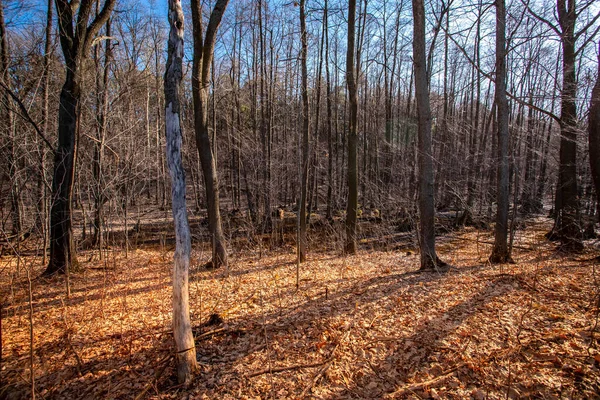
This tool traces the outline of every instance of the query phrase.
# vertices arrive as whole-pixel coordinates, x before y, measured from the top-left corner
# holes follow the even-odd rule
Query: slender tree
[[[76,132],[78,124],[82,91],[82,77],[84,60],[96,38],[97,33],[110,16],[117,0],[106,0],[100,12],[90,21],[93,8],[97,0],[56,0],[60,42],[66,66],[66,74],[59,101],[58,124],[58,142],[54,158],[54,167],[52,187],[52,201],[50,221],[50,260],[44,274],[62,273],[77,265],[77,260],[73,240],[71,214],[71,203],[74,177]]]
[[[300,0],[299,4],[301,36],[301,67],[302,81],[301,85],[302,95],[302,162],[301,190],[299,213],[300,231],[298,257],[300,262],[304,262],[306,259],[307,237],[306,239],[307,218],[306,214],[307,204],[307,192],[309,169],[309,125],[310,117],[309,113],[308,82],[307,57],[308,47],[306,25],[305,4],[305,0]]]
[[[93,163],[92,167],[95,186],[94,197],[94,228],[92,240],[92,244],[99,249],[100,258],[102,258],[103,236],[103,223],[104,219],[103,210],[106,200],[103,167],[103,163],[107,125],[108,103],[109,65],[111,58],[111,43],[110,39],[111,31],[110,17],[106,24],[106,33],[107,39],[105,45],[104,63],[100,71],[100,60],[99,47],[95,48],[94,60],[96,64],[97,73],[96,78],[96,108],[98,111],[98,117],[96,129],[96,140],[94,144]]]
[[[185,176],[181,154],[181,147],[182,139],[179,91],[183,73],[182,60],[184,53],[183,37],[184,33],[184,16],[180,0],[169,0],[169,17],[170,30],[168,44],[168,56],[164,78],[165,110],[166,152],[167,162],[171,177],[172,190],[172,208],[176,238],[176,247],[174,255],[173,284],[173,329],[175,342],[177,375],[179,383],[189,384],[194,374],[198,369],[196,358],[196,353],[189,312],[189,298],[188,275],[190,259],[191,241],[185,200],[186,196]]]
[[[222,18],[229,0],[219,0],[215,5],[204,34],[201,4],[199,0],[192,0],[192,16],[194,47],[192,78],[192,83],[194,110],[194,119],[196,144],[200,158],[205,183],[210,234],[212,238],[214,251],[212,263],[212,267],[228,266],[226,243],[222,228],[219,201],[219,183],[215,156],[209,135],[208,116],[208,103],[210,80],[210,73],[217,33]]]
[[[559,163],[559,178],[557,188],[557,196],[560,206],[556,210],[556,223],[555,230],[557,235],[565,244],[567,249],[577,250],[583,248],[580,224],[580,220],[577,187],[577,119],[576,100],[577,86],[575,66],[576,60],[575,42],[576,42],[575,30],[577,14],[575,4],[577,0],[557,0],[557,9],[561,35],[563,63],[562,67],[563,79],[561,98],[561,118],[560,123],[561,133]]]
[[[596,192],[597,208],[596,212],[600,221],[600,42],[599,42],[598,65],[598,74],[596,82],[592,92],[591,103],[589,113],[589,120],[588,124],[589,134],[589,156],[592,176]]]
[[[356,236],[357,215],[358,201],[358,177],[357,154],[357,133],[358,111],[358,99],[355,73],[357,73],[355,66],[355,50],[356,0],[349,0],[348,23],[348,32],[346,62],[346,82],[348,91],[349,105],[348,144],[348,173],[347,177],[348,187],[348,194],[346,222],[346,237],[345,252],[348,254],[355,254],[357,249]]]
[[[496,66],[495,89],[495,97],[497,116],[497,138],[498,142],[497,151],[497,205],[494,246],[489,260],[494,263],[504,263],[510,261],[510,253],[507,241],[508,233],[509,187],[509,158],[508,154],[509,136],[508,126],[509,120],[509,112],[506,94],[506,13],[504,0],[496,0]]]
[[[11,209],[12,229],[12,233],[18,237],[21,235],[21,218],[19,194],[20,188],[18,177],[17,144],[15,136],[15,131],[14,118],[11,104],[12,102],[8,92],[11,87],[9,69],[9,47],[8,40],[4,18],[4,5],[2,0],[0,0],[0,81],[3,85],[1,103],[4,105],[0,111],[0,119],[3,125],[2,130],[6,130],[7,143],[7,147],[3,152],[5,153],[4,160],[8,168],[8,177],[11,183],[10,194]]]
[[[417,107],[418,137],[418,162],[419,170],[418,174],[419,184],[419,237],[421,270],[438,270],[446,265],[437,257],[435,246],[434,218],[435,216],[433,162],[431,127],[431,118],[426,57],[425,30],[425,13],[423,0],[412,0],[414,23],[413,48],[415,95]]]

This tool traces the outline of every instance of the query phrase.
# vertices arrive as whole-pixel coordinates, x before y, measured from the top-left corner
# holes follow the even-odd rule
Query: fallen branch
[[[227,330],[224,328],[219,328],[217,329],[205,332],[197,336],[195,336],[195,340],[199,340],[214,336],[215,335],[225,332]]]
[[[410,392],[421,389],[424,387],[430,387],[435,385],[451,377],[454,372],[466,364],[462,363],[450,369],[441,375],[432,379],[425,381],[417,383],[406,385],[395,391],[386,395],[385,394],[385,398],[394,398],[402,396]]]
[[[485,244],[494,245],[494,242],[475,239],[472,239],[466,238],[450,235],[444,235],[446,238],[460,240],[472,242],[482,243]],[[526,251],[537,251],[538,249],[522,246],[517,245],[513,245],[512,247],[518,249]]]
[[[306,395],[314,386],[329,368],[334,360],[335,354],[338,349],[344,340],[348,337],[352,327],[353,327],[354,323],[352,323],[348,328],[346,332],[342,338],[338,342],[328,358],[323,364],[322,368],[314,374],[309,384],[305,388],[302,392],[299,397],[303,399]]]
[[[309,364],[302,364],[285,367],[281,367],[269,369],[265,369],[255,372],[246,376],[249,378],[259,376],[268,373],[275,373],[287,371],[307,368],[311,368],[321,366],[330,361],[328,358],[327,360],[320,362]]]

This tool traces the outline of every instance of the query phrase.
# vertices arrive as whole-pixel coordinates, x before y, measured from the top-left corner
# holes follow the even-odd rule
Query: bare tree
[[[356,236],[357,215],[358,201],[358,179],[357,156],[357,133],[358,111],[358,99],[355,73],[357,73],[355,66],[355,43],[356,9],[356,0],[349,0],[347,52],[346,59],[346,82],[348,90],[349,104],[348,147],[348,194],[346,222],[346,237],[345,252],[349,254],[355,254],[357,249]]]
[[[509,133],[508,129],[509,115],[508,103],[506,95],[506,13],[504,0],[496,0],[496,65],[495,88],[495,98],[497,114],[497,138],[498,142],[497,151],[497,205],[494,246],[489,261],[496,263],[504,263],[510,261],[510,253],[507,241],[508,233],[509,187],[509,157],[508,153],[509,139]]]
[[[301,187],[299,214],[299,223],[300,227],[299,238],[299,248],[298,255],[300,263],[306,261],[306,254],[307,240],[306,236],[307,218],[306,214],[307,204],[307,192],[309,169],[309,141],[310,129],[309,125],[310,117],[308,90],[307,54],[308,50],[305,7],[305,0],[300,0],[299,4],[301,36],[301,51],[300,55],[302,80],[301,86],[302,94],[302,157],[301,162],[302,166]]]
[[[181,147],[182,139],[179,91],[183,73],[182,68],[182,60],[184,53],[183,37],[184,33],[184,17],[180,0],[169,0],[169,18],[170,30],[168,44],[168,56],[164,80],[165,107],[166,155],[171,178],[172,192],[172,208],[176,238],[176,247],[174,255],[173,282],[173,328],[175,343],[177,376],[179,383],[189,384],[193,376],[198,370],[195,346],[190,320],[188,275],[190,261],[191,241],[185,200],[186,196],[185,174],[181,154]]]
[[[7,33],[4,18],[4,6],[2,0],[0,0],[0,82],[4,87],[1,101],[3,105],[1,112],[2,130],[6,129],[7,147],[5,151],[5,161],[8,168],[7,174],[11,185],[10,192],[11,213],[12,227],[12,233],[18,237],[21,235],[22,221],[20,207],[20,186],[18,178],[17,145],[15,134],[14,116],[11,105],[12,102],[8,92],[11,87],[9,69],[9,47]]]
[[[414,21],[413,52],[415,83],[415,93],[417,108],[418,131],[419,199],[419,237],[421,270],[437,270],[446,265],[437,256],[435,248],[435,241],[434,220],[435,216],[433,162],[431,128],[431,115],[429,95],[425,40],[425,13],[423,0],[412,0]]]
[[[117,0],[106,0],[100,12],[89,22],[94,4],[99,0],[56,0],[56,8],[58,13],[59,35],[66,66],[66,75],[60,97],[58,131],[58,144],[55,151],[52,190],[52,203],[50,221],[50,258],[48,266],[45,271],[46,275],[66,272],[68,268],[75,267],[77,262],[72,232],[71,209],[74,176],[76,132],[78,125],[82,85],[83,63],[101,27],[108,20]]]
[[[212,262],[212,266],[217,268],[223,265],[227,267],[228,262],[225,238],[222,229],[219,202],[219,184],[215,157],[209,136],[208,121],[208,91],[210,84],[210,73],[217,33],[222,18],[229,0],[218,0],[214,7],[205,34],[203,26],[201,5],[199,0],[192,0],[192,21],[193,27],[194,49],[192,76],[192,84],[194,108],[194,117],[196,144],[199,154],[205,183],[209,223],[209,229],[212,237],[214,253]]]
[[[598,219],[600,219],[600,44],[599,42],[598,65],[598,74],[595,85],[592,91],[591,103],[589,113],[589,120],[588,124],[589,134],[589,156],[592,176],[596,193]]]
[[[560,38],[562,49],[562,87],[560,96],[561,104],[561,113],[559,121],[561,133],[559,157],[559,173],[556,191],[555,212],[555,226],[548,236],[562,241],[566,250],[579,250],[583,248],[578,195],[577,168],[577,138],[578,134],[577,119],[577,106],[576,102],[577,88],[576,69],[577,57],[585,47],[593,38],[600,28],[596,28],[592,34],[586,36],[587,32],[600,17],[600,12],[584,24],[580,29],[576,31],[577,18],[592,5],[594,1],[584,1],[580,7],[576,7],[576,0],[556,0],[557,25],[535,11],[526,3],[527,10],[537,19],[544,24]],[[578,39],[584,39],[579,47],[576,46]]]

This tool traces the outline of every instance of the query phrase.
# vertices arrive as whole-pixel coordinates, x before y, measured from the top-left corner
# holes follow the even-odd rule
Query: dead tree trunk
[[[182,77],[182,60],[184,53],[183,37],[184,31],[184,17],[180,0],[169,0],[169,19],[170,29],[168,45],[168,56],[164,80],[165,106],[166,156],[171,177],[172,191],[172,208],[176,238],[176,246],[174,256],[173,283],[173,328],[175,343],[177,376],[179,383],[189,384],[193,376],[198,370],[194,340],[191,327],[189,307],[188,279],[191,245],[190,231],[188,222],[185,198],[186,192],[184,169],[181,154],[181,145],[182,141],[179,90]]]

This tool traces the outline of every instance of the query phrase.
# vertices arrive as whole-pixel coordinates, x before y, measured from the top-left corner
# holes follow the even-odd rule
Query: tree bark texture
[[[435,270],[444,264],[436,256],[435,243],[434,219],[435,215],[433,163],[431,128],[431,115],[426,60],[425,37],[425,14],[423,0],[413,0],[414,31],[413,42],[413,49],[415,94],[417,109],[418,139],[418,164],[419,194],[418,198],[419,214],[419,237],[421,270]]]
[[[497,205],[494,246],[489,261],[496,263],[504,263],[510,261],[510,254],[507,241],[508,233],[509,189],[509,158],[508,154],[509,140],[509,116],[508,103],[506,95],[506,13],[504,0],[496,0],[496,69],[495,98],[497,114],[497,194]]]
[[[345,252],[348,254],[355,254],[357,249],[356,235],[357,225],[358,191],[357,141],[358,98],[355,72],[355,36],[356,14],[356,0],[349,0],[348,23],[348,34],[346,64],[346,82],[348,90],[349,106],[348,145],[348,174],[347,178],[348,186],[348,195],[346,221],[346,235]]]
[[[563,242],[566,250],[579,250],[583,249],[580,221],[577,182],[577,119],[576,100],[577,86],[575,66],[576,62],[575,43],[575,23],[577,15],[575,5],[575,0],[557,0],[558,19],[562,30],[562,39],[563,61],[562,68],[563,80],[561,98],[561,108],[560,127],[561,133],[559,157],[559,176],[557,188],[557,197],[559,206],[556,210],[556,221],[554,230],[555,236]]]
[[[182,75],[182,60],[184,53],[183,37],[184,33],[184,17],[180,0],[169,0],[169,19],[170,29],[168,45],[168,56],[164,81],[165,103],[166,156],[171,178],[172,208],[176,238],[176,246],[174,256],[173,281],[173,330],[175,342],[177,379],[179,383],[189,384],[198,370],[194,340],[191,326],[189,306],[189,290],[188,279],[191,245],[190,230],[187,217],[185,176],[181,153],[181,146],[182,140],[179,91]]]

